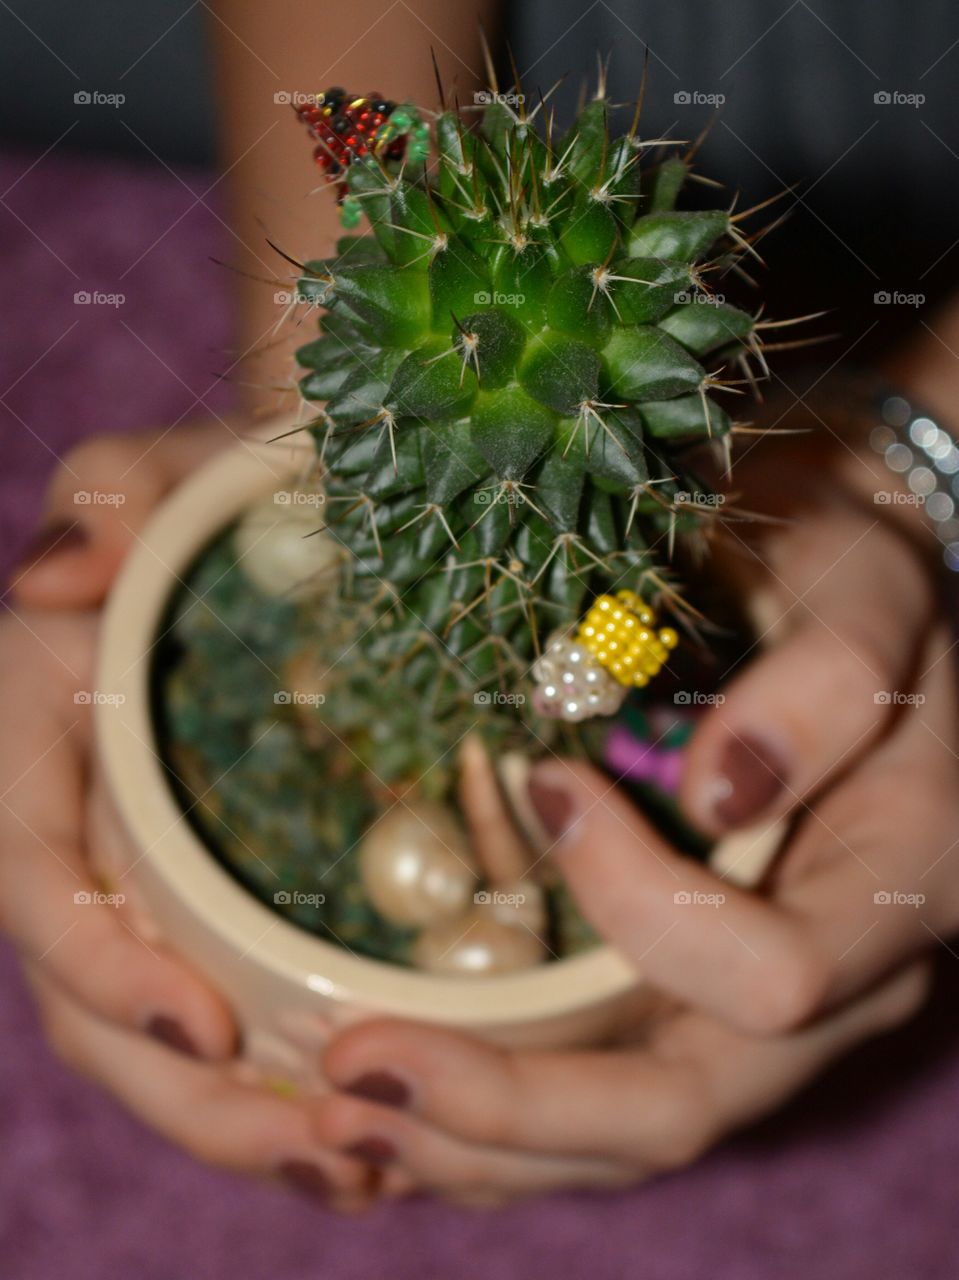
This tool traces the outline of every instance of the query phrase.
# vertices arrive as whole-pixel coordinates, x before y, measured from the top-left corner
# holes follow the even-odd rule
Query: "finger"
[[[112,902],[90,875],[87,850],[81,843],[84,828],[89,706],[73,704],[74,673],[51,659],[47,665],[28,653],[33,631],[51,648],[70,655],[78,672],[89,662],[93,623],[86,617],[41,619],[31,631],[16,629],[5,636],[5,669],[0,674],[0,690],[7,730],[0,741],[0,894],[3,929],[26,958],[32,960],[93,1013],[130,1028],[152,1031],[203,1057],[218,1058],[232,1054],[236,1032],[226,1004],[207,984],[154,942],[136,934],[115,901],[123,885],[108,886],[115,896]]]
[[[174,429],[95,439],[77,446],[62,459],[50,482],[40,529],[23,556],[10,584],[16,600],[22,605],[36,607],[83,608],[100,604],[134,536],[163,495],[211,454],[235,438],[228,424],[217,421],[185,425]]]
[[[318,1102],[316,1128],[323,1141],[333,1149],[372,1161],[385,1172],[400,1169],[408,1185],[440,1193],[456,1202],[488,1207],[516,1197],[585,1186],[602,1187],[621,1186],[634,1179],[619,1163],[604,1158],[580,1159],[515,1152],[462,1139],[419,1117],[394,1111],[358,1098],[335,1094]]]
[[[372,1182],[368,1168],[358,1161],[325,1148],[312,1128],[309,1102],[277,1096],[265,1087],[248,1084],[235,1078],[230,1067],[193,1062],[138,1036],[96,1020],[63,994],[36,968],[29,975],[40,1005],[44,1028],[55,1051],[69,1066],[99,1083],[146,1124],[200,1160],[232,1171],[284,1178],[294,1186],[346,1207],[358,1207],[369,1200]]]
[[[628,957],[654,986],[694,1007],[708,1010],[748,1030],[779,1030],[805,1015],[820,997],[824,976],[816,970],[803,928],[782,908],[717,877],[708,867],[674,850],[608,777],[584,763],[553,759],[533,765],[528,792],[541,822],[555,842],[550,851],[585,917],[603,937]]]
[[[530,849],[519,833],[503,798],[495,771],[479,734],[470,732],[463,740],[460,750],[460,774],[458,796],[485,879],[492,885],[505,885],[523,878],[529,869],[531,858]]]
[[[442,1177],[507,1180],[509,1187],[543,1188],[551,1174],[563,1185],[615,1185],[627,1175],[642,1176],[688,1165],[727,1133],[779,1106],[830,1062],[864,1040],[900,1025],[922,1004],[928,985],[928,970],[916,965],[826,1021],[788,1036],[771,1039],[743,1036],[717,1020],[690,1013],[665,1022],[644,1051],[507,1052],[453,1032],[383,1019],[346,1030],[330,1047],[324,1064],[333,1083],[346,1088],[390,1070],[403,1080],[410,1093],[406,1112],[340,1094],[324,1103],[323,1129],[337,1145],[361,1142],[361,1134],[380,1137],[433,1186]],[[439,1145],[436,1132],[458,1145]],[[557,1162],[552,1168],[541,1163],[544,1155]],[[522,1163],[503,1160],[507,1152]]]
[[[841,507],[781,532],[766,552],[767,583],[761,625],[768,641],[745,670],[723,688],[723,700],[706,711],[687,750],[681,793],[683,808],[698,826],[712,834],[780,816],[819,789],[836,769],[848,766],[865,748],[889,717],[894,692],[909,689],[918,650],[927,633],[934,603],[930,585],[913,549],[888,525]]]

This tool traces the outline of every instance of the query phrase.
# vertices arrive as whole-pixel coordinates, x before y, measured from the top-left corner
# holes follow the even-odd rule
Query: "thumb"
[[[11,592],[21,606],[45,608],[91,608],[102,602],[127,551],[132,538],[167,491],[220,448],[238,438],[229,425],[218,421],[184,425],[172,429],[93,439],[78,446],[62,457],[48,488],[42,524],[12,576]]]
[[[818,518],[816,529],[794,537],[777,566],[773,590],[763,601],[770,614],[764,621],[768,647],[723,689],[723,697],[705,713],[687,749],[680,798],[685,814],[706,833],[716,835],[761,821],[772,822],[815,793],[839,770],[848,767],[888,722],[897,705],[897,693],[911,687],[917,655],[932,622],[933,594],[918,556],[893,528],[877,521],[857,523],[835,516]]]
[[[542,824],[554,842],[548,853],[557,863],[583,914],[599,933],[625,955],[661,991],[745,1029],[769,1031],[792,1023],[797,1010],[809,1007],[817,994],[808,989],[817,976],[808,963],[808,948],[795,921],[775,904],[744,890],[671,847],[610,779],[587,764],[555,759],[535,764],[530,773],[529,796]]]

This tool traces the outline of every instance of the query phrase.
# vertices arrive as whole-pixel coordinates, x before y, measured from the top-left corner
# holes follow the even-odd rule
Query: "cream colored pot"
[[[162,771],[150,709],[150,670],[155,641],[172,593],[202,546],[259,499],[290,487],[303,472],[309,453],[286,442],[240,444],[213,458],[157,509],[126,561],[110,595],[103,622],[97,688],[120,696],[96,706],[98,751],[112,803],[128,838],[119,864],[108,869],[126,895],[140,927],[151,931],[211,979],[233,1006],[242,1029],[246,1055],[261,1069],[303,1080],[312,1078],[318,1046],[333,1027],[377,1013],[456,1026],[503,1043],[546,1046],[581,1044],[603,1038],[623,1016],[632,1016],[649,996],[637,971],[610,947],[510,975],[475,979],[439,977],[357,956],[294,926],[251,895],[212,857],[184,817]],[[719,846],[714,857],[717,870],[731,881],[754,884],[772,856],[778,831],[749,832]]]

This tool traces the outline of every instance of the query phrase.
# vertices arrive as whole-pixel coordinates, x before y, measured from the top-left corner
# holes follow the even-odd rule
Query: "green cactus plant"
[[[404,157],[374,146],[334,167],[349,223],[365,214],[370,231],[339,240],[335,257],[300,264],[298,295],[319,312],[319,336],[297,350],[301,391],[325,474],[328,530],[345,549],[337,605],[320,618],[330,688],[323,715],[361,760],[385,780],[427,777],[442,791],[456,742],[479,722],[493,748],[536,741],[574,751],[582,736],[564,722],[545,718],[529,698],[533,665],[554,633],[569,634],[595,598],[626,587],[681,620],[693,617],[669,567],[674,544],[701,541],[710,505],[676,498],[707,491],[695,465],[695,448],[708,445],[728,461],[731,418],[716,398],[726,368],[762,357],[758,319],[710,294],[711,277],[735,269],[751,247],[728,210],[680,211],[675,207],[692,160],[641,140],[636,123],[616,137],[602,86],[563,138],[555,137],[545,103],[528,113],[492,93],[477,129],[446,108],[434,118],[431,147],[421,123]],[[421,118],[411,106],[401,110],[404,128]]]

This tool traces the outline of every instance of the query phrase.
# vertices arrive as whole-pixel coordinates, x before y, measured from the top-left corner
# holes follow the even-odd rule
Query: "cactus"
[[[476,128],[444,106],[429,131],[418,108],[369,99],[350,100],[337,89],[300,113],[317,141],[317,160],[337,186],[347,226],[366,216],[370,230],[338,240],[335,257],[298,264],[298,297],[320,311],[319,336],[299,348],[300,386],[326,479],[326,528],[345,549],[336,610],[318,610],[330,690],[323,715],[359,758],[386,782],[436,773],[440,792],[454,744],[478,721],[495,748],[535,741],[573,751],[581,738],[556,696],[533,698],[536,680],[556,680],[564,647],[583,656],[604,690],[595,707],[605,715],[660,668],[679,635],[655,615],[669,611],[678,629],[694,635],[694,608],[684,599],[672,561],[675,545],[701,546],[714,508],[695,498],[709,491],[695,464],[703,445],[728,465],[732,422],[716,396],[729,365],[751,379],[750,356],[763,366],[759,320],[710,293],[711,276],[737,270],[751,246],[739,227],[744,216],[724,209],[680,211],[675,206],[693,160],[638,134],[638,117],[617,137],[602,84],[563,138],[557,137],[546,100],[527,113],[492,92]],[[590,641],[584,619],[597,617],[597,602],[616,616],[617,655]],[[628,626],[640,628],[644,640],[629,648]]]

